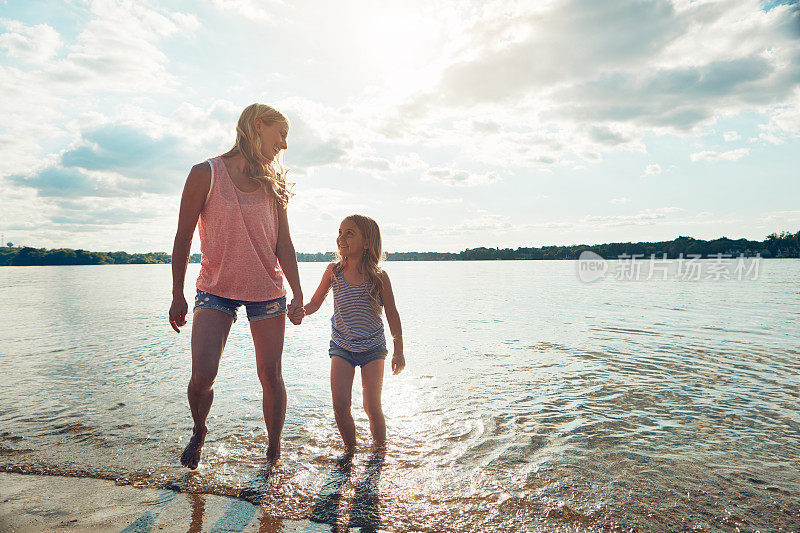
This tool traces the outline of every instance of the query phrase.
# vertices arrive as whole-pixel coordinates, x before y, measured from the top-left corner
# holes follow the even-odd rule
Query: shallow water
[[[270,473],[264,470],[265,433],[252,345],[243,309],[232,331],[221,366],[202,465],[197,473],[185,475],[177,460],[193,426],[184,394],[190,371],[189,326],[177,336],[165,320],[170,301],[170,265],[121,265],[74,267],[6,267],[0,270],[0,317],[4,341],[0,359],[0,470],[98,477],[139,485],[255,498],[284,520],[307,517],[338,491],[333,519],[345,524],[366,506],[381,529],[392,531],[560,531],[609,530],[800,531],[800,361],[800,260],[763,260],[757,280],[668,280],[579,282],[573,261],[387,263],[403,321],[408,367],[400,376],[385,376],[384,403],[390,441],[387,459],[378,462],[368,454],[368,424],[361,408],[358,378],[353,397],[361,450],[350,470],[335,462],[342,452],[329,398],[327,349],[331,301],[298,328],[288,325],[283,368],[289,398],[282,465]],[[300,264],[304,291],[312,295],[325,264]],[[191,265],[186,279],[196,279],[197,265]]]

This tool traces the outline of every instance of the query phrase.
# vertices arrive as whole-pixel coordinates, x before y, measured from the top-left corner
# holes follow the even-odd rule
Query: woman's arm
[[[326,269],[319,285],[315,293],[312,298],[304,307],[306,316],[312,314],[318,310],[322,304],[331,286],[331,279],[334,263],[330,263]]]
[[[381,274],[381,280],[382,284],[381,291],[381,295],[387,320],[393,340],[393,349],[392,366],[393,374],[399,374],[405,366],[405,362],[403,350],[402,326],[395,302],[390,280],[387,273],[384,270]]]
[[[173,298],[169,313],[170,324],[176,332],[180,332],[179,328],[187,324],[185,319],[188,309],[184,294],[184,288],[185,276],[188,263],[192,240],[198,219],[211,185],[211,169],[207,162],[193,166],[187,178],[182,195],[180,207],[179,218],[172,255]]]
[[[302,316],[297,316],[296,311],[302,308],[303,302],[303,296],[299,276],[296,254],[290,234],[289,229],[288,217],[286,208],[278,205],[278,234],[276,250],[276,255],[283,271],[285,277],[292,291],[292,299],[288,311],[291,321],[296,324],[300,323]]]

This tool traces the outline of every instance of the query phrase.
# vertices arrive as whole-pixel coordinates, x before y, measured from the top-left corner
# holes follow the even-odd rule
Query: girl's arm
[[[302,307],[303,297],[299,276],[296,254],[290,234],[289,229],[288,217],[286,208],[278,205],[278,234],[276,250],[276,254],[282,270],[292,292],[292,300],[288,307],[288,313],[291,321],[296,324],[300,323],[302,316],[300,316],[298,320],[296,312]]]
[[[188,309],[184,294],[184,284],[193,235],[198,219],[211,185],[211,170],[209,164],[205,162],[193,166],[187,178],[182,195],[180,208],[178,225],[174,241],[172,256],[173,298],[169,313],[170,324],[176,332],[180,332],[179,328],[187,324],[185,319]]]
[[[321,281],[315,293],[310,301],[304,306],[305,314],[308,315],[312,314],[318,310],[325,298],[331,286],[331,279],[334,263],[330,263],[324,273]]]
[[[392,368],[394,376],[398,374],[405,368],[405,361],[403,351],[403,347],[402,328],[400,318],[396,306],[390,281],[387,273],[384,270],[381,274],[382,287],[381,288],[381,296],[390,330],[393,340],[393,347]]]

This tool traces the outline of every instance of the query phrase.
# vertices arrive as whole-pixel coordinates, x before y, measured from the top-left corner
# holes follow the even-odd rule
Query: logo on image
[[[599,255],[591,251],[583,251],[580,255],[577,264],[577,273],[580,281],[587,283],[593,282],[603,278],[608,270],[608,262]]]

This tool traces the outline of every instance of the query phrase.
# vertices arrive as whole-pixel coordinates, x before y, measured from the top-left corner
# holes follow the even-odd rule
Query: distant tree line
[[[299,262],[330,262],[335,260],[336,256],[335,252],[304,253],[298,252],[296,255]]]
[[[613,243],[594,245],[582,245],[505,248],[474,248],[455,253],[417,252],[389,253],[387,259],[397,261],[488,260],[549,260],[553,259],[568,260],[578,259],[582,252],[591,251],[606,259],[615,259],[621,256],[634,256],[648,258],[653,255],[659,258],[665,257],[674,259],[680,256],[698,255],[705,257],[720,254],[736,257],[740,255],[751,256],[796,258],[800,257],[800,230],[796,233],[784,232],[771,234],[763,241],[740,239],[733,240],[726,237],[708,241],[682,236],[670,241],[657,242]]]
[[[87,265],[110,264],[148,264],[167,263],[171,262],[170,254],[162,252],[136,253],[132,254],[123,251],[115,252],[93,252],[80,249],[75,250],[63,248],[50,250],[42,248],[22,247],[5,247],[0,249],[0,265],[5,266],[58,265]]]
[[[785,232],[769,234],[764,241],[741,239],[734,240],[726,237],[708,241],[682,236],[670,241],[659,242],[613,243],[594,245],[581,245],[505,248],[471,248],[457,253],[435,252],[396,252],[387,254],[388,261],[543,260],[555,259],[575,260],[585,251],[591,251],[606,259],[613,259],[623,256],[634,256],[648,258],[652,255],[659,257],[676,258],[680,255],[699,255],[703,257],[725,254],[736,257],[740,255],[750,256],[800,258],[800,232]],[[130,254],[126,252],[92,252],[79,249],[51,249],[7,246],[0,248],[0,266],[63,265],[142,264],[171,263],[170,253],[156,252]],[[298,262],[328,262],[336,259],[333,252],[297,253]],[[200,254],[193,254],[190,258],[191,263],[200,263]]]

